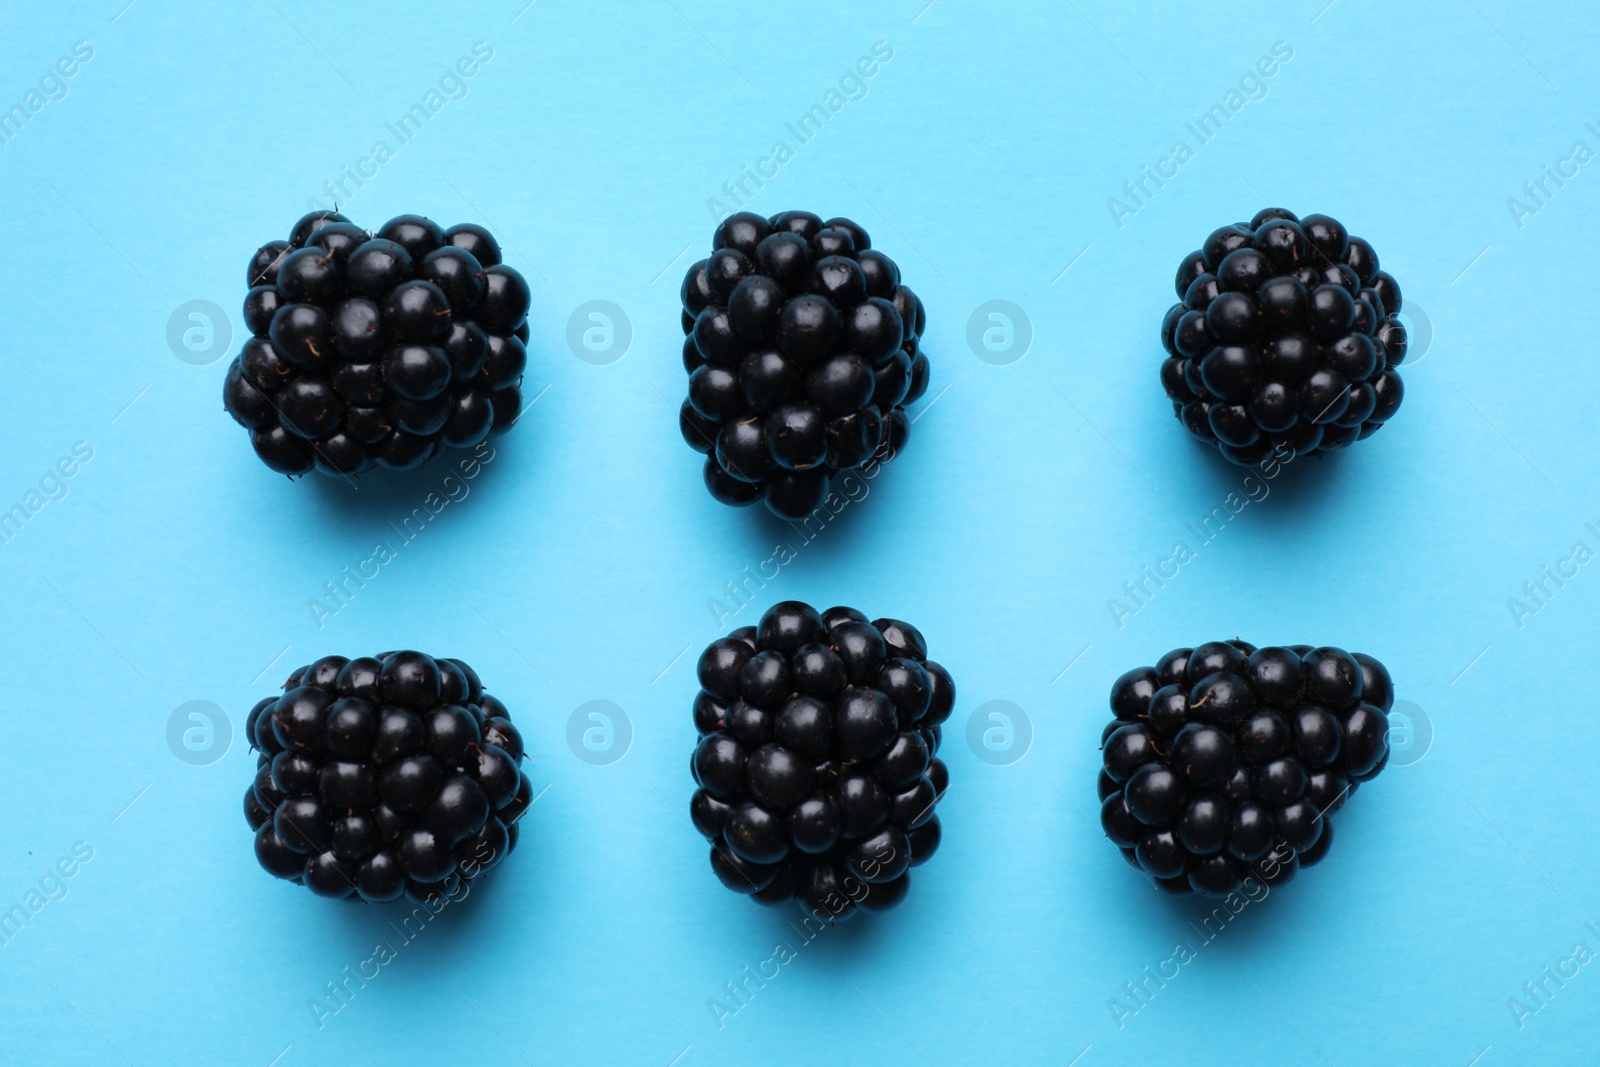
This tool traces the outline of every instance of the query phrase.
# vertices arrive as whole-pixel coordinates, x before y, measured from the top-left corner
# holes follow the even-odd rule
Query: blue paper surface
[[[7,680],[0,759],[0,907],[26,913],[0,929],[0,1057],[11,1063],[764,1063],[1586,1063],[1600,1013],[1594,624],[1600,600],[1593,251],[1600,219],[1600,81],[1596,12],[1581,4],[1299,2],[1247,11],[1067,2],[756,6],[695,1],[366,6],[276,0],[231,7],[115,0],[30,6],[0,34],[0,182],[8,203],[0,268],[0,513],[23,509],[0,540]],[[912,620],[957,680],[942,847],[898,910],[807,938],[794,912],[762,909],[722,889],[687,818],[695,656],[712,638],[787,597]],[[251,251],[332,199],[369,229],[404,211],[490,226],[533,288],[527,415],[472,474],[442,464],[406,477],[288,481],[262,468],[219,403]],[[807,532],[711,501],[675,421],[683,390],[677,289],[721,212],[744,206],[855,217],[926,302],[933,380],[904,455]],[[1394,764],[1336,816],[1338,841],[1322,866],[1233,914],[1156,894],[1101,836],[1093,790],[1110,681],[1172,647],[1230,637],[1366,650],[1389,664],[1406,714]],[[243,716],[301,662],[397,647],[466,658],[524,727],[538,790],[516,854],[464,902],[431,919],[319,900],[258,870],[239,801],[254,771]],[[1414,341],[1403,408],[1374,439],[1254,482],[1189,440],[1160,392],[1158,329],[1179,260],[1213,229],[1271,204],[1335,215],[1371,242],[1403,288]]]

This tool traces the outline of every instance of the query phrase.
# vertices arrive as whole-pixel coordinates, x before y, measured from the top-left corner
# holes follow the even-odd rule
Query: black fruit
[[[945,668],[926,658],[926,644],[917,629],[893,618],[871,621],[851,608],[834,608],[820,614],[806,604],[790,601],[772,606],[758,623],[713,642],[700,657],[694,715],[699,739],[690,764],[698,788],[690,804],[692,822],[712,845],[711,867],[727,887],[770,905],[793,899],[821,921],[841,921],[856,910],[881,911],[902,900],[909,885],[909,868],[927,862],[939,844],[941,831],[935,808],[948,783],[948,770],[937,757],[943,723],[954,704],[954,683]]]
[[[407,470],[425,464],[448,448],[470,448],[510,428],[521,411],[529,290],[520,273],[500,263],[500,249],[488,232],[470,223],[443,231],[427,219],[406,214],[388,222],[374,238],[334,212],[313,212],[296,223],[289,241],[269,241],[250,258],[244,316],[252,334],[224,377],[225,410],[249,431],[258,457],[271,469],[294,477],[316,469],[328,474],[356,476],[378,467]]]
[[[867,233],[850,220],[790,211],[766,218],[745,211],[729,216],[715,229],[712,255],[690,267],[682,287],[685,368],[690,374],[688,401],[680,413],[680,430],[691,447],[706,456],[704,478],[714,498],[739,507],[761,500],[780,518],[804,519],[828,498],[831,480],[846,471],[894,459],[910,430],[904,407],[922,397],[929,385],[929,362],[918,346],[924,323],[922,302],[903,284],[893,260],[870,247]]]
[[[1216,447],[1234,464],[1253,465],[1276,453],[1289,456],[1332,451],[1371,435],[1397,411],[1404,393],[1399,368],[1406,352],[1407,330],[1398,317],[1402,299],[1397,281],[1381,269],[1369,243],[1349,235],[1340,223],[1324,214],[1298,218],[1284,209],[1268,208],[1251,220],[1218,229],[1180,263],[1175,282],[1178,300],[1162,323],[1162,342],[1167,354],[1159,375],[1177,417],[1196,439]]]
[[[352,660],[332,655],[292,672],[280,697],[262,699],[249,714],[244,732],[258,755],[256,777],[243,802],[260,864],[272,874],[304,885],[319,895],[381,903],[408,895],[419,902],[459,892],[459,884],[497,866],[516,845],[516,823],[533,799],[531,782],[519,767],[524,744],[503,703],[485,692],[475,672],[462,661],[402,651]]]
[[[1155,665],[1126,672],[1111,687],[1112,721],[1105,727],[1099,790],[1103,830],[1126,858],[1168,891],[1226,897],[1250,878],[1274,886],[1324,858],[1331,842],[1331,816],[1359,784],[1377,776],[1388,759],[1387,714],[1395,699],[1389,673],[1376,659],[1330,647],[1259,648],[1235,640],[1173,650]]]

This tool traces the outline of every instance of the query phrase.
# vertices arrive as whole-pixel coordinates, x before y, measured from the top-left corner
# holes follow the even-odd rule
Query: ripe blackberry
[[[1251,466],[1276,451],[1302,455],[1332,451],[1371,435],[1397,412],[1404,393],[1398,369],[1406,352],[1407,330],[1397,317],[1403,303],[1397,281],[1380,267],[1372,246],[1326,215],[1298,217],[1283,209],[1269,207],[1249,221],[1219,228],[1181,262],[1174,282],[1180,301],[1168,311],[1162,325],[1162,342],[1168,355],[1159,375],[1178,418],[1196,439],[1215,446],[1231,462]]]
[[[1102,829],[1129,861],[1168,891],[1226,897],[1250,877],[1275,887],[1323,859],[1332,843],[1332,816],[1361,783],[1378,776],[1388,759],[1387,714],[1394,700],[1391,677],[1373,657],[1329,647],[1255,647],[1238,640],[1170,651],[1153,667],[1136,668],[1119,677],[1111,689],[1112,720],[1102,735],[1104,768],[1099,777]]]
[[[290,674],[281,697],[262,699],[249,714],[245,733],[259,755],[255,781],[244,797],[245,815],[255,835],[255,855],[263,868],[323,896],[383,903],[408,895],[418,901],[456,892],[458,885],[496,867],[517,845],[517,822],[533,800],[531,781],[520,769],[524,743],[502,702],[485,692],[477,674],[459,659],[436,659],[412,650],[370,657],[327,656]]]
[[[297,221],[289,240],[268,242],[250,258],[243,315],[252,334],[228,369],[223,388],[224,409],[249,432],[256,453],[269,468],[294,477],[316,469],[328,474],[358,475],[376,467],[403,470],[422,466],[447,448],[468,448],[511,427],[521,410],[520,386],[527,359],[529,288],[519,272],[501,263],[498,243],[484,228],[468,223],[443,230],[429,220],[408,214],[389,221],[373,237],[337,213],[318,211]]]
[[[842,920],[860,909],[883,911],[903,899],[910,884],[909,868],[925,863],[939,846],[941,831],[935,808],[948,783],[948,769],[935,755],[956,694],[950,673],[927,657],[926,643],[917,628],[895,619],[869,620],[856,610],[838,606],[820,614],[807,604],[790,601],[772,606],[755,627],[745,627],[711,643],[699,659],[694,718],[699,737],[690,765],[698,786],[689,808],[695,826],[711,843],[711,867],[725,886],[771,906],[793,898],[819,919]]]
[[[799,520],[827,500],[831,478],[851,469],[892,460],[903,446],[911,426],[903,408],[926,393],[930,363],[918,346],[925,322],[922,302],[900,280],[899,269],[889,257],[871,247],[867,231],[846,218],[823,219],[809,212],[789,211],[766,218],[745,211],[729,216],[714,230],[712,255],[690,267],[682,286],[683,363],[689,375],[688,397],[680,408],[680,430],[690,446],[705,455],[704,480],[714,499],[739,507],[761,500],[779,517]]]

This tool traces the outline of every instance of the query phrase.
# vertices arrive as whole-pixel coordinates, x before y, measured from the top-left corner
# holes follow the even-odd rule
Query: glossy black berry
[[[680,429],[691,447],[708,457],[703,476],[714,498],[737,507],[762,499],[780,518],[804,519],[827,500],[832,481],[839,473],[890,460],[903,445],[910,426],[903,407],[926,393],[931,365],[919,349],[923,312],[920,300],[901,283],[899,268],[880,251],[871,250],[867,232],[846,218],[828,220],[803,212],[786,212],[766,218],[742,211],[723,220],[713,236],[713,254],[688,268],[680,293],[686,339],[684,362],[689,375],[689,406],[680,412]],[[761,430],[768,454],[764,461],[755,451],[754,427]]]
[[[377,357],[381,352],[386,339],[382,311],[374,302],[362,297],[354,297],[343,301],[332,311],[327,330],[336,355],[346,361],[345,366],[359,364]]]
[[[439,343],[450,361],[452,378],[459,381],[472,381],[483,366],[489,350],[489,335],[476,323],[454,319],[449,333]]]
[[[767,219],[750,212],[738,212],[724,219],[717,227],[713,235],[713,250],[732,249],[747,257],[753,256],[762,240],[772,231]]]
[[[1331,817],[1358,783],[1378,775],[1387,759],[1387,710],[1394,700],[1392,680],[1378,660],[1330,647],[1254,647],[1239,640],[1172,650],[1152,667],[1136,668],[1117,679],[1109,692],[1113,717],[1102,733],[1102,768],[1097,779],[1102,828],[1127,859],[1165,890],[1224,897],[1250,879],[1269,886],[1281,884],[1302,867],[1321,861],[1331,845]]]
[[[865,277],[859,265],[853,257],[847,254],[830,254],[814,260],[809,290],[820,295],[845,315],[866,298],[866,284]],[[817,242],[813,241],[813,250],[819,250]]]
[[[725,885],[769,905],[794,898],[824,921],[840,920],[858,908],[881,911],[902,899],[909,884],[908,870],[930,858],[942,835],[934,808],[948,783],[948,772],[937,756],[939,728],[954,704],[954,684],[945,668],[926,659],[926,642],[910,624],[886,618],[870,624],[862,613],[842,607],[820,612],[792,600],[772,606],[755,625],[713,642],[700,657],[694,719],[699,738],[690,763],[698,788],[690,804],[691,821],[712,846],[712,869]]]
[[[526,319],[531,301],[531,293],[525,280],[519,272],[502,263],[485,269],[482,276],[484,288],[476,320],[490,333],[509,333],[521,326]]]
[[[1148,668],[1138,668],[1122,674],[1113,684],[1111,701],[1113,711],[1119,719],[1131,721],[1145,717],[1152,699],[1161,683],[1155,670]]]
[[[805,470],[777,469],[761,486],[755,486],[771,511],[778,515],[797,519],[811,516],[826,500],[831,485],[828,469],[824,467],[815,467]]]
[[[835,730],[839,753],[846,760],[871,760],[883,753],[895,736],[897,722],[893,705],[882,691],[871,688],[852,689],[841,698],[836,707]]]
[[[385,324],[396,338],[404,342],[425,343],[440,339],[449,333],[451,309],[450,302],[440,288],[428,281],[414,279],[402,283],[387,294],[382,307]]]
[[[1401,300],[1398,283],[1379,268],[1371,246],[1325,215],[1297,217],[1281,209],[1266,209],[1252,220],[1218,229],[1179,265],[1175,283],[1180,300],[1163,318],[1161,381],[1175,414],[1192,435],[1240,465],[1256,464],[1269,457],[1328,452],[1372,434],[1398,410],[1402,391],[1397,370],[1405,355],[1406,329],[1397,317]]]
[[[825,760],[834,751],[834,718],[831,701],[811,696],[797,696],[784,704],[774,723],[773,736],[775,740],[792,750],[815,761]]]
[[[788,656],[770,645],[764,650],[755,654],[744,666],[739,679],[739,693],[747,700],[759,706],[775,709],[781,706],[794,691],[791,682]]]
[[[1146,764],[1158,760],[1153,733],[1142,724],[1124,724],[1118,719],[1115,727],[1102,743],[1105,771],[1112,781],[1120,785]]]
[[[1191,723],[1178,732],[1173,741],[1170,752],[1170,761],[1192,788],[1203,789],[1222,785],[1231,777],[1239,758],[1235,743],[1229,731],[1209,724]]]
[[[369,241],[352,252],[346,264],[346,281],[352,293],[372,299],[382,298],[395,287],[413,276],[414,268],[413,258],[405,248],[392,240],[377,238]]]
[[[872,370],[862,358],[853,352],[845,352],[829,358],[812,369],[806,380],[806,398],[826,416],[833,417],[859,411],[873,401],[876,383]]]
[[[838,307],[823,294],[804,294],[787,301],[780,313],[776,339],[778,350],[802,367],[808,368],[838,350],[837,345],[842,328],[842,321]]]
[[[788,656],[803,646],[825,639],[827,633],[821,615],[808,605],[797,601],[786,601],[775,605],[763,614],[756,627],[755,638],[758,649],[775,651]]]
[[[350,221],[344,216],[334,211],[322,210],[315,210],[299,218],[292,228],[288,243],[292,248],[299,248],[305,245],[314,233],[322,227],[334,223],[346,223]]]
[[[245,731],[260,754],[256,779],[245,797],[246,818],[254,831],[257,860],[270,874],[302,884],[320,896],[378,903],[408,895],[419,901],[461,892],[460,885],[494,866],[515,847],[515,822],[527,808],[513,802],[524,793],[532,801],[531,783],[518,766],[524,745],[503,704],[484,692],[475,672],[458,660],[436,660],[420,653],[402,651],[351,660],[330,656],[292,672],[281,696],[261,702],[252,712]]]
[[[1170,767],[1160,762],[1150,762],[1139,768],[1128,780],[1124,788],[1124,798],[1130,811],[1136,819],[1148,826],[1164,826],[1176,818],[1188,796],[1188,789],[1182,777]]]
[[[245,293],[245,324],[257,338],[264,338],[272,323],[272,318],[288,301],[282,293],[278,293],[277,286],[267,285],[259,285]]]
[[[443,244],[459,248],[468,253],[484,268],[498,265],[501,261],[501,250],[497,241],[487,229],[472,223],[462,223],[451,227],[442,233]]]
[[[278,268],[292,248],[288,241],[273,240],[260,247],[251,258],[247,268],[247,285],[252,288],[260,286],[275,286]]]
[[[468,223],[445,231],[420,216],[401,216],[388,222],[375,238],[340,216],[322,211],[302,218],[289,241],[265,244],[250,258],[244,318],[252,333],[224,379],[224,410],[249,430],[256,453],[270,469],[294,476],[316,469],[332,475],[357,476],[379,467],[403,471],[425,464],[446,450],[474,448],[511,427],[523,409],[521,385],[527,362],[529,291],[520,274],[501,263],[499,247],[483,228]]]
[[[393,241],[406,249],[413,259],[420,259],[440,246],[443,240],[442,229],[435,223],[420,215],[408,214],[389,219],[377,232],[378,237]]]
[[[280,306],[273,316],[267,332],[269,341],[286,362],[311,371],[329,368],[335,357],[330,338],[328,313],[316,305],[288,303]]]
[[[826,455],[825,419],[821,411],[813,405],[801,402],[786,404],[774,410],[765,421],[765,439],[768,451],[777,465],[792,470],[804,470],[821,465]]]
[[[510,396],[522,378],[527,362],[526,348],[522,341],[514,335],[502,334],[488,334],[484,359],[479,373],[469,386],[493,390],[493,399]]]
[[[308,246],[289,253],[279,265],[275,283],[279,292],[287,301],[325,305],[331,303],[342,294],[344,283],[342,262],[327,250],[316,246]]]
[[[248,429],[256,430],[270,425],[277,421],[277,406],[268,393],[257,387],[245,371],[240,360],[236,358],[230,366],[224,382],[224,404],[233,418]]]
[[[313,451],[312,444],[296,434],[291,433],[280,425],[274,425],[252,431],[251,444],[258,457],[270,469],[279,473],[295,476],[307,473],[313,469]]]
[[[441,348],[431,344],[406,343],[394,345],[385,355],[381,364],[382,376],[392,390],[404,398],[415,400],[429,400],[443,392],[450,382],[451,370],[449,359]]]
[[[316,378],[301,378],[290,383],[278,392],[274,406],[283,428],[296,435],[311,440],[330,437],[337,428],[344,414],[345,402],[329,384]]]
[[[880,296],[871,296],[849,311],[845,318],[845,346],[869,362],[881,363],[900,351],[906,340],[906,328],[899,313],[890,302]]]
[[[485,291],[484,268],[471,254],[460,248],[446,245],[423,257],[417,272],[419,278],[437,287],[444,295],[449,308],[453,313],[470,314],[475,310]]]
[[[393,423],[399,430],[427,441],[442,429],[448,419],[450,411],[450,396],[438,395],[425,400],[415,400],[396,394],[390,399],[385,408]]]
[[[826,465],[836,469],[845,469],[864,462],[881,448],[884,441],[885,423],[875,408],[868,408],[831,419],[825,429],[827,444]]]

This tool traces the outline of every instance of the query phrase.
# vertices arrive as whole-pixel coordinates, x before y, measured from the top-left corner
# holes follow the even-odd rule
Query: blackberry
[[[1103,830],[1129,862],[1169,892],[1226,896],[1252,877],[1274,887],[1323,859],[1332,844],[1332,816],[1359,785],[1379,775],[1388,760],[1387,713],[1395,700],[1390,674],[1377,659],[1331,647],[1255,647],[1238,640],[1173,650],[1152,666],[1130,670],[1115,681],[1110,694],[1114,716],[1102,735],[1103,766],[1098,785]]]
[[[323,896],[381,903],[407,896],[420,901],[457,893],[459,884],[496,867],[517,845],[519,819],[534,799],[530,779],[520,768],[524,743],[504,704],[485,691],[475,671],[458,659],[436,659],[411,650],[354,659],[330,655],[291,673],[280,697],[263,699],[250,711],[245,733],[259,755],[254,782],[243,802],[261,867]]]
[[[872,621],[856,610],[838,606],[822,613],[792,600],[772,606],[758,623],[712,642],[700,657],[694,719],[699,737],[690,765],[698,787],[690,805],[692,823],[711,844],[711,867],[726,887],[773,906],[793,898],[816,917],[837,922],[861,909],[880,912],[900,902],[910,886],[909,868],[925,863],[939,846],[941,831],[935,807],[948,785],[948,771],[937,757],[943,723],[952,711],[955,692],[950,673],[927,657],[926,642],[914,626],[891,618]]]
[[[773,514],[793,520],[810,515],[828,496],[831,479],[843,472],[894,459],[911,429],[904,408],[927,392],[930,370],[919,341],[924,327],[924,308],[889,257],[871,247],[867,231],[846,218],[823,219],[809,212],[789,211],[766,218],[745,211],[728,216],[714,231],[712,255],[691,265],[682,285],[683,363],[689,375],[688,396],[680,408],[680,432],[691,447],[705,455],[704,480],[714,499],[739,507],[763,499]]]
[[[1251,466],[1273,453],[1314,454],[1340,449],[1375,432],[1397,412],[1404,394],[1399,367],[1406,353],[1407,330],[1397,317],[1403,301],[1395,278],[1381,269],[1372,246],[1326,215],[1298,217],[1283,209],[1269,207],[1249,221],[1219,228],[1181,262],[1174,280],[1179,301],[1165,314],[1161,340],[1167,353],[1159,375],[1178,419],[1198,441],[1215,446],[1231,462]]]
[[[468,223],[443,230],[429,220],[411,214],[388,221],[375,238],[335,212],[318,211],[296,222],[289,240],[267,242],[249,260],[244,318],[252,334],[228,369],[223,390],[224,409],[248,430],[256,454],[271,469],[294,477],[316,469],[330,475],[359,475],[377,467],[401,470],[422,466],[448,448],[469,448],[510,428],[520,413],[530,292],[520,273],[502,263],[498,243],[484,228]]]

